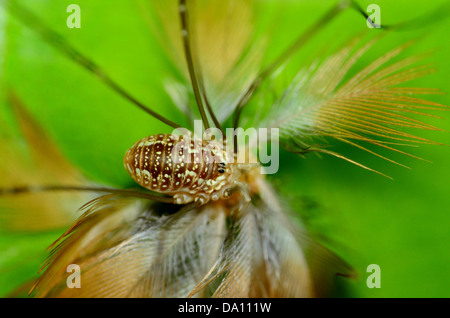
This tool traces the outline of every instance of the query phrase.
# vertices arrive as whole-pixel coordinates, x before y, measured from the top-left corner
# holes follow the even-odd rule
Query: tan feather
[[[80,185],[86,182],[79,171],[63,156],[26,109],[20,100],[14,93],[10,92],[10,102],[26,144],[26,151],[20,148],[20,143],[11,138],[4,137],[0,139],[0,151],[2,155],[2,164],[0,168],[0,192],[11,187],[24,186],[32,187],[47,184],[63,184]],[[77,194],[29,193],[19,197],[13,194],[4,193],[0,197],[0,227],[11,230],[19,230],[36,231],[62,227],[70,225],[76,218],[73,212],[73,206],[79,206],[90,197],[85,194]]]
[[[75,224],[63,235],[44,265],[45,271],[36,285],[35,294],[39,297],[185,297],[200,278],[206,274],[217,256],[224,234],[224,214],[213,207],[167,212],[168,205],[157,208],[143,201],[130,200],[114,196],[105,196],[97,199],[84,208],[85,212]],[[82,268],[81,289],[71,289],[66,287],[66,269],[69,264],[77,264]]]
[[[422,159],[396,147],[398,146],[421,144],[440,144],[407,131],[403,129],[418,129],[438,131],[442,130],[413,117],[418,116],[437,117],[427,112],[433,110],[447,110],[447,106],[411,96],[423,94],[442,94],[438,89],[398,87],[396,86],[434,72],[433,68],[428,65],[411,66],[424,58],[421,56],[411,56],[385,67],[386,63],[401,54],[411,43],[406,44],[383,55],[361,70],[348,80],[343,79],[354,64],[376,42],[372,40],[351,54],[358,40],[325,60],[320,64],[313,65],[306,71],[301,71],[275,105],[262,126],[280,127],[280,137],[288,142],[295,139],[301,148],[291,145],[287,147],[292,150],[302,152],[302,148],[333,155],[351,162],[356,163],[345,156],[319,147],[311,147],[317,139],[328,137],[354,146],[396,164],[403,165],[360,144],[362,142],[419,159]],[[369,170],[376,171],[358,163],[357,164]]]
[[[261,178],[258,182],[259,194],[243,209],[236,209],[229,216],[229,231],[216,264],[191,292],[190,296],[194,296],[199,291],[209,290],[213,297],[312,297],[318,295],[305,253],[306,248],[310,250],[310,254],[319,258],[324,262],[325,256],[333,253],[326,253],[324,248],[320,249],[321,256],[317,254],[319,245],[307,236],[304,230],[289,217],[280,203],[275,192],[266,181]],[[331,257],[325,263],[328,279],[337,273],[337,262],[330,263]],[[330,280],[321,280],[322,286],[330,286]],[[349,267],[341,266],[339,270],[345,271],[349,271]]]
[[[286,214],[275,193],[263,179],[258,181],[259,194],[253,196],[252,203],[244,206],[237,205],[231,211],[224,201],[197,207],[178,208],[168,204],[159,204],[112,195],[100,197],[87,204],[83,209],[84,213],[53,245],[53,249],[42,268],[43,272],[32,293],[38,297],[218,297],[309,297],[317,295],[305,253],[306,248],[314,255],[316,247],[300,228],[296,227]],[[68,288],[66,281],[69,275],[66,271],[69,264],[78,264],[81,269],[81,288]],[[333,277],[334,266],[330,266],[328,274]],[[323,281],[323,286],[329,286],[330,281]]]

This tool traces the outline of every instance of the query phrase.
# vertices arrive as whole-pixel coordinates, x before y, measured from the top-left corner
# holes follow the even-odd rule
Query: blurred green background
[[[359,151],[338,145],[334,149],[395,178],[390,180],[335,158],[309,156],[305,159],[283,152],[279,173],[270,177],[282,194],[292,201],[292,205],[312,231],[328,238],[344,258],[358,270],[360,277],[356,280],[339,279],[339,285],[334,295],[344,297],[450,297],[449,249],[450,230],[450,148],[446,146],[421,146],[411,152],[433,162],[429,163],[394,154],[390,157],[413,168],[408,170]],[[138,139],[154,133],[167,133],[172,130],[135,108],[90,74],[44,42],[39,37],[0,9],[0,116],[1,127],[14,129],[11,115],[5,106],[5,88],[13,88],[24,101],[28,108],[72,162],[93,179],[107,184],[124,187],[132,184],[122,165],[123,153]],[[173,106],[163,87],[163,79],[173,75],[173,69],[168,58],[152,34],[142,14],[143,1],[76,0],[82,11],[81,29],[66,28],[67,6],[74,1],[29,0],[21,2],[38,15],[79,49],[95,61],[133,95],[162,114],[177,122],[183,122],[184,118]],[[357,65],[361,67],[385,52],[408,40],[417,39],[416,43],[403,56],[432,50],[434,54],[426,60],[437,66],[438,72],[406,84],[413,87],[434,87],[450,93],[448,81],[450,48],[448,38],[450,19],[442,20],[435,18],[422,23],[419,19],[412,30],[388,33]],[[270,60],[337,1],[265,1],[258,5],[257,34],[268,36],[270,43],[265,60]],[[0,233],[0,296],[5,296],[16,287],[34,276],[46,255],[45,248],[61,234],[63,230],[49,233]],[[306,58],[326,47],[334,47],[357,34],[368,31],[364,19],[353,10],[347,10],[312,40],[298,56]],[[420,17],[447,1],[372,1],[357,1],[364,9],[373,2],[381,5],[381,23],[390,24]],[[381,289],[369,289],[366,285],[368,264],[378,264],[381,269]],[[422,131],[419,136],[449,144],[449,133]],[[448,120],[429,118],[427,122],[449,131],[450,125]],[[442,104],[450,105],[448,94],[425,97]],[[443,110],[432,114],[449,117]]]

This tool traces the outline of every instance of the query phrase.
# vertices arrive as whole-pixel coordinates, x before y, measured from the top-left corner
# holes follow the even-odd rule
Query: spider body
[[[228,159],[223,147],[217,141],[206,141],[186,135],[179,136],[171,134],[160,134],[146,137],[136,142],[126,153],[124,159],[124,166],[133,179],[140,185],[147,189],[160,193],[172,195],[174,199],[174,203],[181,204],[197,201],[203,204],[211,200],[216,200],[229,196],[228,190],[235,185],[236,177],[234,166]]]

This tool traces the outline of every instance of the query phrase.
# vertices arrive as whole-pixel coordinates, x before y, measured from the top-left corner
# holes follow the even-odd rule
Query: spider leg
[[[45,192],[68,191],[95,192],[114,194],[157,201],[165,203],[174,203],[174,198],[165,196],[157,195],[147,192],[137,190],[129,189],[119,189],[102,187],[88,186],[55,185],[42,185],[34,186],[25,186],[6,188],[0,188],[0,196],[12,195],[16,195],[30,193]]]

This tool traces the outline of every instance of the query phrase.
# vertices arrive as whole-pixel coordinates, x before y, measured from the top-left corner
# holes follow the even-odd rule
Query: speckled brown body
[[[160,134],[146,137],[135,143],[126,153],[124,159],[125,168],[136,182],[147,189],[164,194],[173,195],[175,203],[182,204],[198,200],[202,203],[212,200],[216,200],[227,195],[225,191],[231,186],[232,167],[228,165],[225,152],[218,147],[218,143],[205,141],[187,136],[179,136],[168,134]]]

